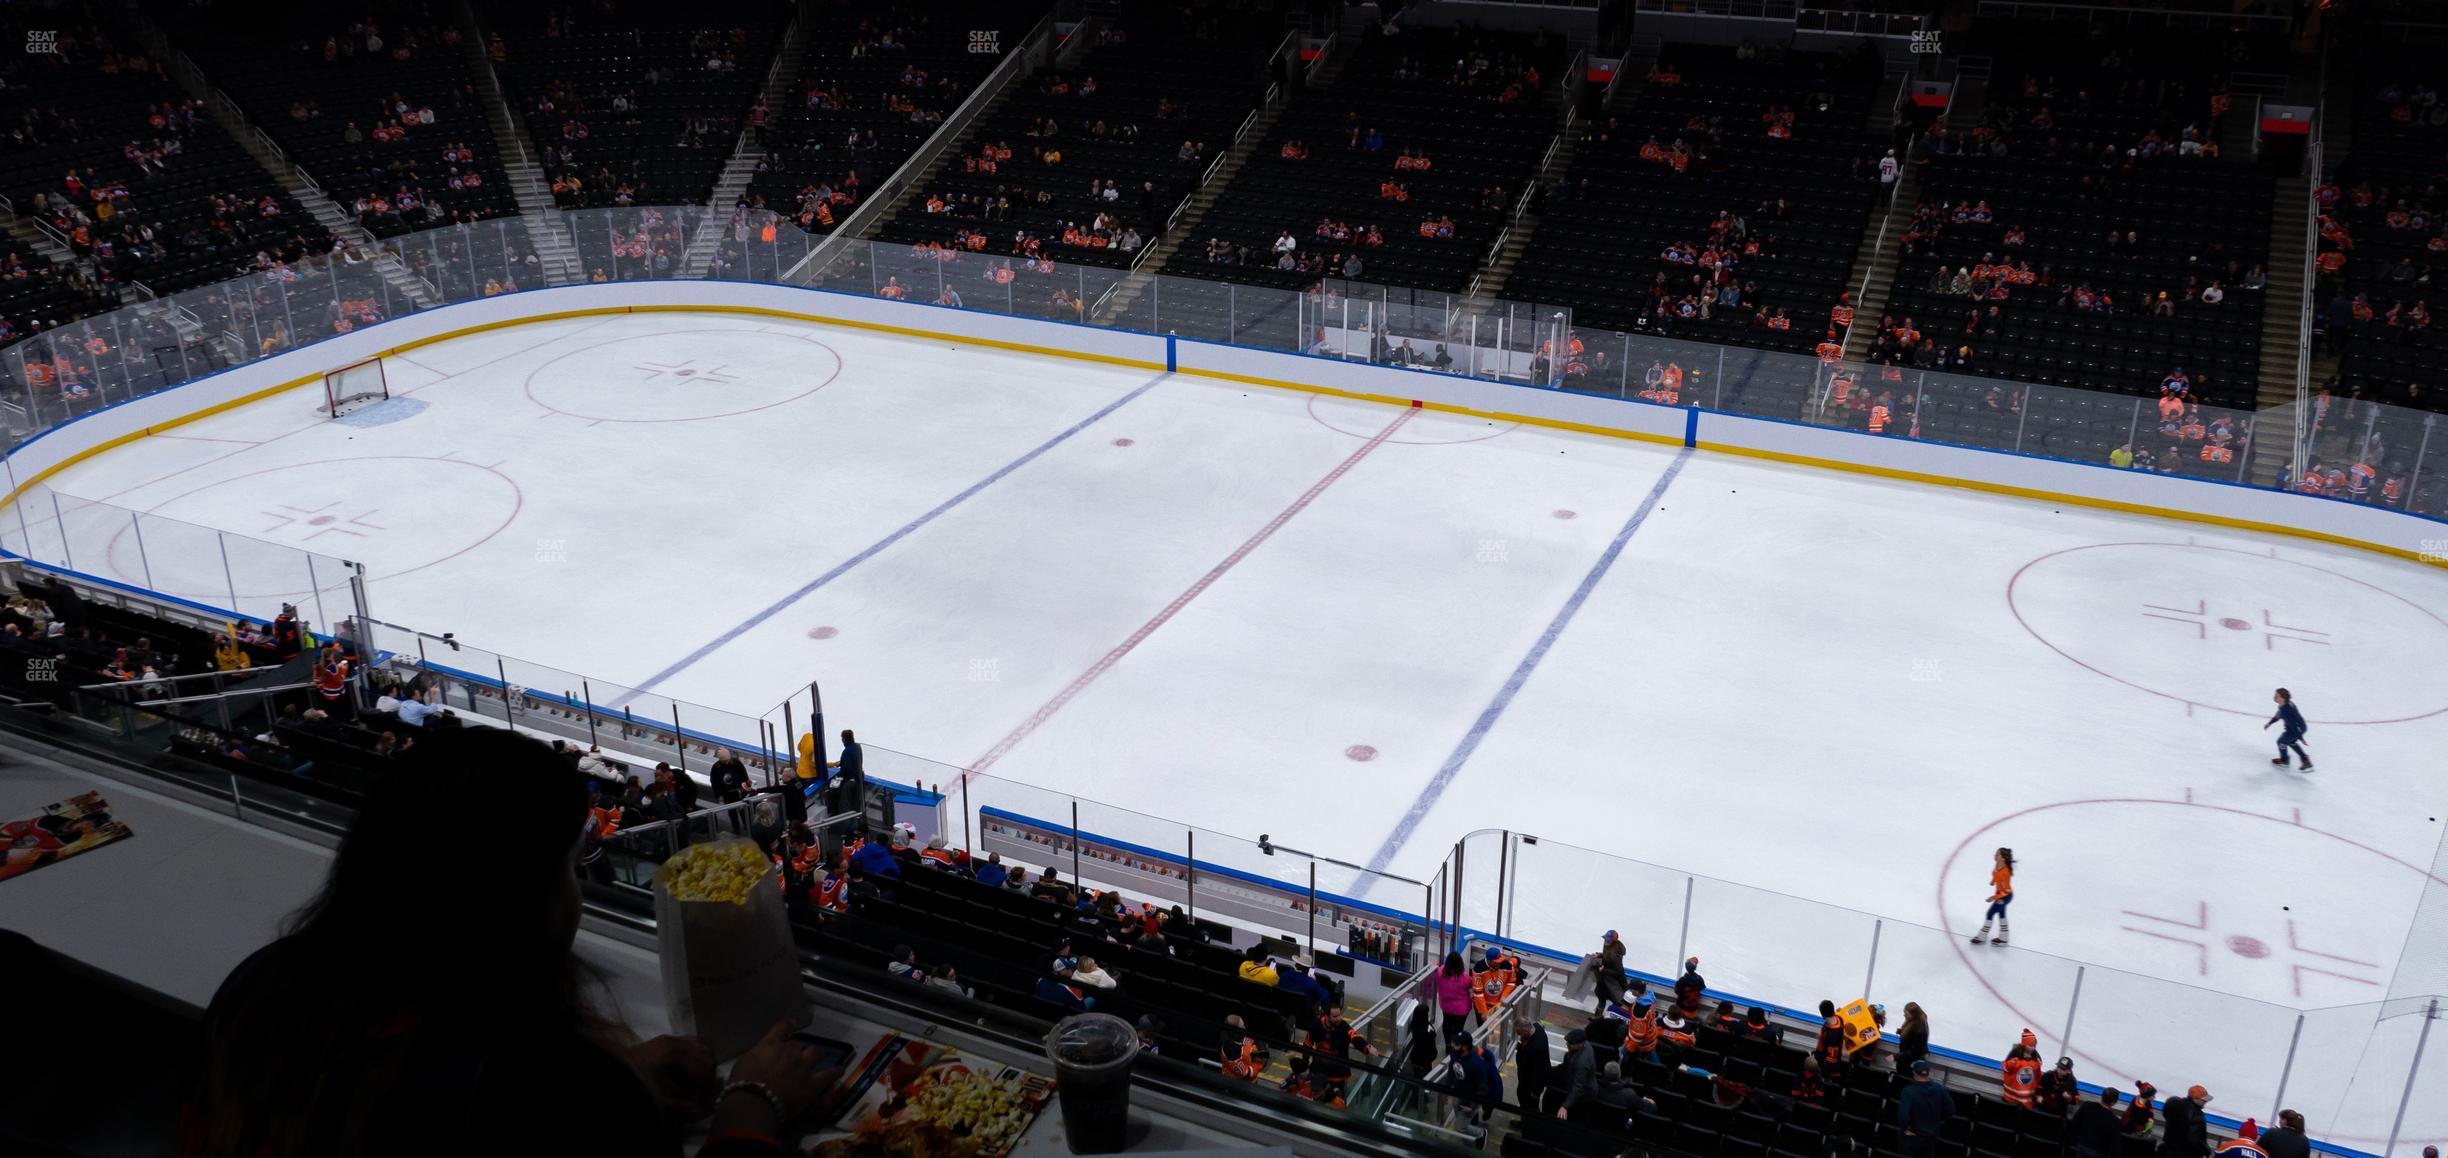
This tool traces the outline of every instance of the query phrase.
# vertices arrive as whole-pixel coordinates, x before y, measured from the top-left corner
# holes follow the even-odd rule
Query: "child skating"
[[[2307,773],[2314,771],[2313,763],[2302,743],[2307,727],[2304,717],[2294,703],[2288,688],[2277,688],[2272,697],[2278,706],[2274,715],[2264,725],[2265,732],[2270,725],[2283,722],[2285,726],[2277,740],[2278,754],[2270,763],[2283,767],[2290,766],[2289,749],[2300,758],[2300,771]]]
[[[2005,945],[2008,941],[2007,909],[2013,898],[2012,879],[2015,862],[2010,848],[2000,847],[1995,851],[1991,876],[1992,892],[1989,897],[1983,925],[1970,941],[1975,944],[1990,943]],[[1991,932],[1993,922],[1997,934],[1992,939]]]

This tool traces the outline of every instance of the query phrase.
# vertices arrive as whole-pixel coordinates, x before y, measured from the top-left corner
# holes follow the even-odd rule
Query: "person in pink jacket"
[[[1440,969],[1431,981],[1439,1009],[1443,1016],[1440,1038],[1449,1041],[1456,1032],[1467,1032],[1469,1017],[1472,1011],[1470,974],[1459,951],[1449,951]]]

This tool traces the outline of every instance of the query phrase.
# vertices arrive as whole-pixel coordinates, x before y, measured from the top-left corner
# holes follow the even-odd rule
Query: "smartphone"
[[[813,1046],[818,1054],[816,1067],[819,1071],[844,1068],[852,1058],[852,1049],[848,1043],[803,1031],[791,1035],[791,1040]]]

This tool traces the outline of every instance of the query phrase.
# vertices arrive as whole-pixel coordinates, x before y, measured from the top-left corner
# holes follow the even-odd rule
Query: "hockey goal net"
[[[325,412],[335,418],[355,410],[385,400],[389,397],[383,365],[380,357],[359,362],[330,371],[324,377],[326,397]]]

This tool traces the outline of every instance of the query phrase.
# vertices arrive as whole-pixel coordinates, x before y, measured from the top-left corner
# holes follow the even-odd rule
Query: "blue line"
[[[1372,872],[1384,872],[1522,688],[1651,513],[1695,450],[1681,449],[1492,700],[1420,794],[1366,866]]]
[[[905,538],[998,481],[1031,462],[1142,395],[1164,380],[1160,374],[1077,422],[957,494],[726,631],[674,663],[642,681],[614,705],[649,690],[708,657],[712,653]]]

